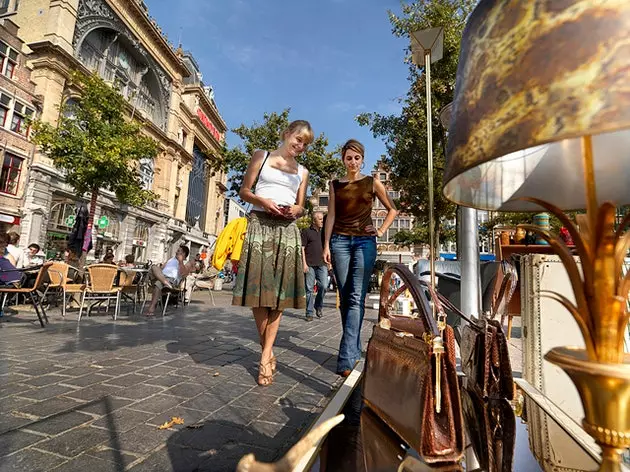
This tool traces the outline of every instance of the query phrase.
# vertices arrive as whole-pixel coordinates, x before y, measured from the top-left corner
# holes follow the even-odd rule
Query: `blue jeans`
[[[376,258],[376,239],[372,236],[350,236],[334,234],[331,236],[330,247],[334,272],[340,295],[340,307],[343,330],[337,365],[337,372],[341,373],[345,370],[353,369],[355,364],[361,357],[362,345],[361,347],[360,333],[365,311],[365,299]]]
[[[325,292],[327,287],[328,277],[328,271],[326,265],[320,266],[309,266],[309,271],[305,274],[306,296],[306,316],[312,316],[314,310],[322,309]],[[316,297],[313,297],[314,286],[317,281],[318,290]]]

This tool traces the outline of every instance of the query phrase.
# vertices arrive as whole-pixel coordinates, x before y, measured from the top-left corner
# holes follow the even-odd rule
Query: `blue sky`
[[[390,114],[399,111],[398,99],[407,92],[407,67],[403,62],[407,40],[392,36],[387,10],[400,11],[399,0],[177,0],[145,0],[151,14],[175,45],[180,37],[185,50],[191,51],[199,64],[206,84],[214,86],[216,103],[229,128],[262,120],[263,113],[291,107],[291,119],[309,119],[317,134],[323,132],[328,136],[331,148],[351,137],[361,140],[366,146],[367,163],[370,167],[385,150],[381,141],[373,138],[370,131],[357,125],[354,118],[357,114],[368,111]],[[230,146],[239,143],[234,135],[228,134],[227,141]]]

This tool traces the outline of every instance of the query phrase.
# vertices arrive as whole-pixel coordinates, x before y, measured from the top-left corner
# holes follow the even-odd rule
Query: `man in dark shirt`
[[[316,212],[313,216],[313,221],[311,227],[302,230],[301,234],[302,244],[302,256],[305,276],[306,290],[306,321],[313,321],[313,311],[315,311],[317,317],[321,319],[324,296],[327,285],[328,273],[328,269],[323,259],[322,231],[324,218],[322,212]],[[313,296],[315,284],[317,282],[317,297]]]

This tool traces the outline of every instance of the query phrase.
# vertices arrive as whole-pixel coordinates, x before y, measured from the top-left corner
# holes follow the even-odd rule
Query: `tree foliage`
[[[231,130],[242,140],[241,144],[225,150],[224,155],[224,162],[225,170],[232,173],[229,191],[236,196],[241,186],[244,174],[254,152],[259,149],[268,150],[274,150],[280,145],[282,132],[286,129],[289,123],[290,109],[286,109],[279,113],[273,112],[264,114],[262,123],[255,122],[249,126],[244,124]],[[323,190],[327,181],[343,172],[343,165],[339,158],[335,158],[336,150],[328,151],[328,138],[322,133],[317,135],[314,141],[303,155],[298,157],[298,161],[308,169],[310,174],[309,180],[311,188]]]
[[[409,78],[410,88],[402,103],[401,115],[383,115],[376,113],[365,113],[357,116],[359,125],[368,126],[376,137],[382,138],[388,151],[384,161],[392,171],[392,184],[400,193],[401,209],[416,216],[416,223],[419,228],[414,230],[418,238],[428,224],[428,163],[426,117],[426,99],[424,70],[411,62],[411,50],[408,48]],[[398,37],[410,38],[410,33],[432,27],[444,26],[444,51],[442,59],[431,66],[432,88],[433,146],[434,168],[434,212],[436,219],[436,231],[440,231],[441,226],[446,220],[454,217],[456,207],[442,196],[443,175],[445,164],[446,132],[439,120],[439,111],[453,100],[456,75],[461,39],[466,19],[477,2],[473,0],[418,0],[409,4],[403,4],[401,17],[389,11],[393,34]]]
[[[152,139],[141,132],[141,126],[136,122],[127,120],[124,113],[127,104],[125,98],[113,87],[109,85],[96,74],[86,75],[76,71],[72,76],[72,85],[76,86],[80,92],[80,98],[62,104],[57,126],[38,120],[32,122],[33,140],[53,162],[55,166],[64,172],[66,182],[74,188],[79,197],[89,193],[97,193],[101,189],[112,191],[121,203],[140,206],[156,198],[155,193],[144,189],[139,172],[139,161],[144,158],[154,158],[158,151],[157,143]]]

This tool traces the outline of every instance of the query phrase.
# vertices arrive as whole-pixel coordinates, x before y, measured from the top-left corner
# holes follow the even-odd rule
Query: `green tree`
[[[271,150],[275,149],[280,145],[282,131],[288,127],[290,109],[286,109],[279,113],[273,112],[264,114],[262,123],[256,122],[249,126],[243,124],[231,130],[242,140],[242,144],[225,150],[224,169],[232,173],[229,190],[232,194],[237,195],[242,184],[243,177],[253,154],[257,149]],[[344,169],[340,159],[335,157],[336,151],[327,151],[328,140],[322,132],[315,139],[304,154],[298,157],[298,161],[308,169],[310,174],[309,181],[311,188],[323,190],[328,180],[342,173]]]
[[[76,101],[67,102],[61,106],[57,126],[36,119],[32,124],[33,140],[53,162],[55,166],[64,172],[66,182],[74,188],[78,197],[91,194],[88,225],[86,238],[91,236],[96,203],[100,190],[113,191],[120,203],[141,206],[157,197],[154,193],[144,189],[139,172],[139,161],[144,158],[154,158],[158,151],[157,142],[143,134],[139,123],[126,119],[125,112],[128,105],[125,99],[116,88],[109,85],[96,74],[87,75],[73,71],[70,84],[78,89],[80,96]],[[82,262],[86,259],[83,253]]]
[[[402,111],[400,115],[383,115],[376,113],[365,113],[358,116],[357,120],[360,125],[369,127],[375,136],[383,139],[387,150],[385,162],[392,172],[392,184],[400,193],[400,208],[416,216],[418,227],[428,227],[428,192],[426,112],[426,102],[424,70],[411,62],[411,52],[408,48],[409,78],[410,88],[402,102]],[[445,164],[446,133],[439,120],[439,111],[453,100],[456,75],[461,39],[466,19],[477,2],[473,0],[418,0],[409,4],[402,4],[402,16],[388,12],[394,36],[409,38],[411,33],[423,29],[440,26],[444,28],[444,49],[443,58],[431,67],[432,91],[434,175],[435,198],[434,203],[434,213],[436,220],[436,231],[439,236],[445,221],[454,218],[456,207],[442,196],[443,175]]]

